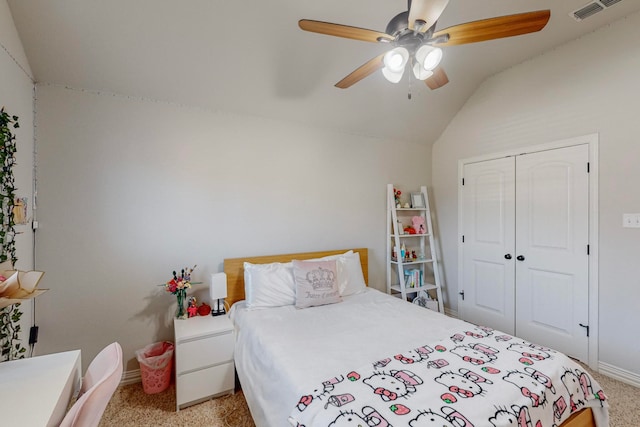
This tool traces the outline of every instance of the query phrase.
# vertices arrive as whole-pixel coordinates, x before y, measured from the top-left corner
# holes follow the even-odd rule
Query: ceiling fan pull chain
[[[411,88],[413,80],[413,77],[410,72],[409,75],[409,81],[408,96],[408,100],[410,100],[412,99]]]

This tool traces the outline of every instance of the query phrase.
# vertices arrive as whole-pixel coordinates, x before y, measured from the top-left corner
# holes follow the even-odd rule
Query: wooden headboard
[[[331,255],[338,255],[346,252],[350,249],[337,250],[275,255],[224,259],[224,271],[227,276],[227,295],[226,302],[230,308],[236,302],[245,299],[244,284],[244,271],[243,266],[245,262],[256,264],[263,264],[276,262],[285,263],[294,260],[303,260],[319,258]],[[368,283],[368,248],[358,248],[352,250],[359,253],[365,283]]]

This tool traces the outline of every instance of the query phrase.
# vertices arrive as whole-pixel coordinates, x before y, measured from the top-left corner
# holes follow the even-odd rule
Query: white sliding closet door
[[[473,323],[488,326],[555,349],[584,361],[588,361],[589,283],[588,249],[589,239],[589,180],[588,175],[589,145],[583,144],[467,164],[463,166],[464,183],[461,189],[461,253],[459,310],[462,318]]]
[[[579,325],[588,325],[588,231],[589,187],[587,165],[589,158],[588,145],[581,145],[517,156],[516,163],[516,334],[522,338],[548,346],[584,361],[588,360],[588,346],[587,329]]]
[[[463,271],[460,309],[462,318],[473,323],[492,327],[513,335],[515,326],[514,247],[515,218],[514,213],[515,205],[514,158],[503,158],[465,165],[462,203],[464,239]]]

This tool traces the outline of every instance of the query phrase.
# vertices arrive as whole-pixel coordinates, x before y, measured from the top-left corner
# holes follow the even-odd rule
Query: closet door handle
[[[524,261],[525,259],[526,258],[522,255],[518,255],[516,259],[519,261]]]
[[[511,254],[506,254],[505,253],[504,258],[508,260],[512,259],[512,258]]]

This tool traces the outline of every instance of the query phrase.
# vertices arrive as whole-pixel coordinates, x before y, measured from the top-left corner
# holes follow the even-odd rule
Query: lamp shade
[[[442,59],[443,53],[442,49],[433,47],[429,45],[423,45],[416,51],[415,56],[416,62],[422,65],[425,70],[431,71],[437,67]]]
[[[210,296],[211,300],[215,300],[222,299],[227,297],[227,275],[223,272],[221,273],[215,273],[211,275],[210,292]]]
[[[409,53],[407,49],[403,47],[396,47],[385,54],[383,61],[385,66],[389,71],[394,72],[398,72],[403,70],[407,62],[409,57]]]
[[[397,83],[401,80],[403,73],[404,72],[393,72],[387,69],[388,68],[383,68],[382,71],[383,75],[388,81],[393,83]]]
[[[415,62],[413,65],[413,72],[416,79],[421,80],[425,80],[433,75],[435,73],[431,70],[425,70],[421,63]]]
[[[382,70],[383,76],[389,81],[393,83],[397,83],[401,80],[404,70],[409,58],[409,53],[407,49],[403,47],[396,47],[386,53],[383,59],[384,67]]]

